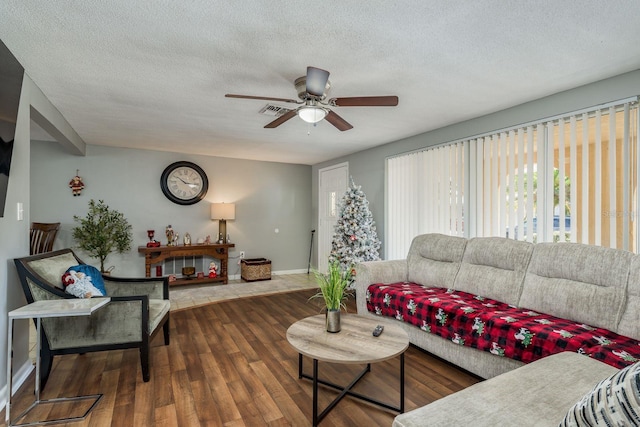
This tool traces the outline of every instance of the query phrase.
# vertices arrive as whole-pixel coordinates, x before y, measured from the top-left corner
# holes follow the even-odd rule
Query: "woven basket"
[[[246,281],[250,281],[271,280],[271,261],[267,259],[263,258],[257,258],[253,259],[245,259],[241,260],[241,278]]]

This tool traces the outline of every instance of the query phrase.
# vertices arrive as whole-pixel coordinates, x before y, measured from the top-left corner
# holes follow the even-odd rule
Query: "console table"
[[[151,266],[171,258],[202,256],[208,256],[220,260],[220,270],[215,278],[208,278],[205,271],[205,277],[200,279],[196,278],[186,279],[187,278],[178,279],[169,283],[171,285],[198,284],[202,283],[219,282],[228,283],[228,255],[229,249],[234,247],[234,244],[212,244],[208,245],[201,244],[152,247],[138,246],[138,252],[145,254],[145,277],[151,277]]]

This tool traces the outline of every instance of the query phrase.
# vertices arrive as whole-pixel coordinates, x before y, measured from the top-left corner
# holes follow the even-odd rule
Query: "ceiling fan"
[[[275,101],[289,103],[300,104],[300,106],[287,112],[263,127],[268,128],[274,128],[279,126],[297,115],[307,123],[316,123],[324,119],[341,131],[346,131],[354,127],[328,107],[377,106],[398,106],[398,96],[377,96],[333,98],[325,100],[327,93],[331,86],[329,79],[329,72],[315,67],[308,66],[306,76],[299,77],[294,82],[300,100],[280,98],[232,94],[226,94],[224,97]]]

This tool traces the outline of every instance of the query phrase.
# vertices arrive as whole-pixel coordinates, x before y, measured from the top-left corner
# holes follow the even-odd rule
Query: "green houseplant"
[[[310,298],[321,298],[325,301],[327,320],[327,332],[340,332],[340,312],[341,308],[346,308],[345,301],[347,297],[346,291],[352,280],[352,268],[341,269],[339,261],[335,260],[329,263],[328,273],[324,274],[314,269],[314,274],[319,288],[319,292]]]
[[[121,253],[127,251],[131,248],[132,236],[132,228],[122,213],[112,209],[101,200],[96,203],[92,198],[89,203],[89,211],[85,217],[81,217],[74,215],[74,220],[80,224],[73,229],[73,238],[78,243],[78,247],[92,256],[100,260],[100,272],[105,273],[104,263],[109,254],[114,251]]]

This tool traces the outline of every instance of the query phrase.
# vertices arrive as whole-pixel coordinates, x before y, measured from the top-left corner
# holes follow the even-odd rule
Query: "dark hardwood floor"
[[[146,383],[142,381],[138,350],[114,351],[56,357],[50,379],[42,395],[42,399],[101,393],[103,397],[85,421],[58,425],[74,427],[95,426],[311,426],[312,404],[312,381],[298,378],[298,354],[286,341],[286,330],[295,321],[320,312],[317,304],[307,300],[315,291],[299,291],[288,293],[227,301],[171,313],[171,344],[164,347],[161,334],[155,338],[151,351],[151,380]],[[476,383],[479,379],[411,346],[406,353],[406,411],[413,409]],[[348,397],[341,401],[320,424],[324,427],[341,426],[390,426],[396,414]],[[354,389],[397,406],[399,397],[398,382],[399,359],[372,365],[372,370]],[[348,383],[363,366],[326,364],[320,362],[320,374],[328,380],[343,384]],[[33,401],[33,375],[13,398],[12,416],[17,415]],[[337,395],[335,391],[321,386],[319,401],[322,409]],[[50,413],[37,416],[63,416],[62,411],[70,408],[56,408]],[[311,361],[306,359],[305,370],[310,373]],[[355,305],[351,300],[348,312],[355,312]]]

